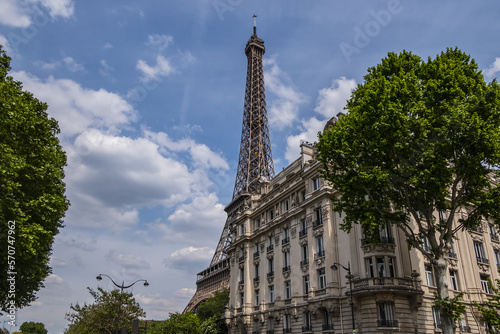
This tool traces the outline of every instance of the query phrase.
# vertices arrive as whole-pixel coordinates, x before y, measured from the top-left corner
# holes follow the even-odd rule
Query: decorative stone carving
[[[302,238],[301,240],[300,238],[299,244],[302,246],[304,246],[308,244],[308,242],[307,238]]]
[[[362,246],[362,248],[365,254],[377,252],[378,253],[395,253],[395,244],[387,243],[376,243],[372,244],[367,244]]]
[[[297,233],[296,232],[296,228],[295,226],[291,228],[291,235],[292,239],[295,238]]]
[[[290,276],[290,271],[286,271],[282,273],[284,274],[283,275],[285,279],[289,278]]]
[[[275,245],[278,245],[280,240],[280,239],[279,235],[277,235],[273,238],[275,238]]]
[[[312,215],[309,214],[308,216],[307,214],[306,221],[308,225],[312,223]]]
[[[320,229],[315,229],[313,233],[314,233],[314,237],[318,237],[322,235],[324,231],[323,228],[318,228]]]
[[[309,270],[309,265],[307,264],[306,265],[302,265],[301,268],[301,269],[303,273],[307,273]]]
[[[290,245],[289,243],[285,245],[282,247],[282,252],[285,252],[290,251]]]
[[[315,259],[315,262],[317,266],[321,266],[324,262],[325,261],[325,257],[322,257]]]
[[[256,258],[253,260],[253,264],[256,265],[260,263],[260,258]]]

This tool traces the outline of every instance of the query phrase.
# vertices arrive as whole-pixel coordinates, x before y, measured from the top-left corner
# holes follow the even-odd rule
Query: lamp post
[[[342,267],[343,269],[347,271],[349,280],[350,292],[350,304],[351,308],[352,328],[354,334],[356,332],[355,327],[354,311],[354,307],[352,293],[353,289],[352,288],[352,280],[353,278],[350,267],[350,262],[348,262],[347,267],[343,266],[342,264],[338,263],[335,262],[331,267],[332,270],[338,270],[338,266]]]
[[[120,293],[120,302],[118,306],[117,326],[116,333],[118,333],[119,329],[119,325],[121,309],[121,296],[123,293],[124,289],[127,289],[131,287],[138,282],[144,281],[143,282],[145,287],[149,286],[149,283],[144,279],[140,279],[128,285],[125,285],[123,281],[121,285],[120,285],[114,281],[111,277],[105,274],[100,274],[95,278],[99,281],[103,280],[102,279],[102,275],[110,279],[113,284],[121,290]]]

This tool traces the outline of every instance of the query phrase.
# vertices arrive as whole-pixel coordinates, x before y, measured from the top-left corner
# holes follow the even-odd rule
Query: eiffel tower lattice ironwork
[[[257,37],[255,15],[253,33],[245,46],[245,53],[248,58],[242,131],[238,166],[232,200],[226,210],[241,199],[254,193],[258,182],[263,179],[268,180],[274,176],[274,171],[267,113],[263,65],[263,56],[265,52],[264,41]],[[210,297],[217,291],[228,287],[229,281],[229,272],[230,268],[226,250],[231,244],[232,238],[229,219],[227,219],[215,252],[209,267],[198,274],[197,285],[197,291],[183,312],[192,311],[204,300]]]

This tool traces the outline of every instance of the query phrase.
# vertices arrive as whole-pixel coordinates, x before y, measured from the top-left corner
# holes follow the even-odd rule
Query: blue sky
[[[94,279],[100,272],[126,284],[145,277],[151,286],[135,285],[132,291],[147,313],[147,319],[165,319],[169,312],[181,312],[195,291],[196,274],[209,264],[225,221],[224,207],[231,201],[240,142],[246,69],[245,44],[252,31],[252,15],[257,14],[257,34],[266,42],[265,79],[275,170],[279,171],[298,157],[300,140],[314,141],[327,120],[341,111],[352,89],[362,81],[368,67],[376,65],[389,52],[412,51],[423,58],[432,57],[448,47],[457,47],[474,57],[490,82],[500,71],[499,19],[500,3],[496,1],[428,1],[406,0],[315,1],[209,0],[174,1],[46,0],[0,0],[0,42],[12,58],[12,75],[37,97],[49,104],[48,113],[58,120],[61,128],[60,138],[68,157],[66,172],[67,194],[72,204],[65,219],[65,227],[56,238],[51,263],[54,271],[32,305],[18,312],[17,325],[25,321],[42,321],[51,333],[61,333],[68,324],[64,317],[72,303],[91,302],[86,287],[112,289],[112,284],[106,279],[99,283]]]

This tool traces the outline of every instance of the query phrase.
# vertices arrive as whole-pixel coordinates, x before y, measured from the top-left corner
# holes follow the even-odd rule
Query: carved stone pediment
[[[389,243],[374,243],[372,244],[367,244],[362,246],[362,248],[365,254],[377,252],[378,253],[394,253],[395,251],[395,244]]]

